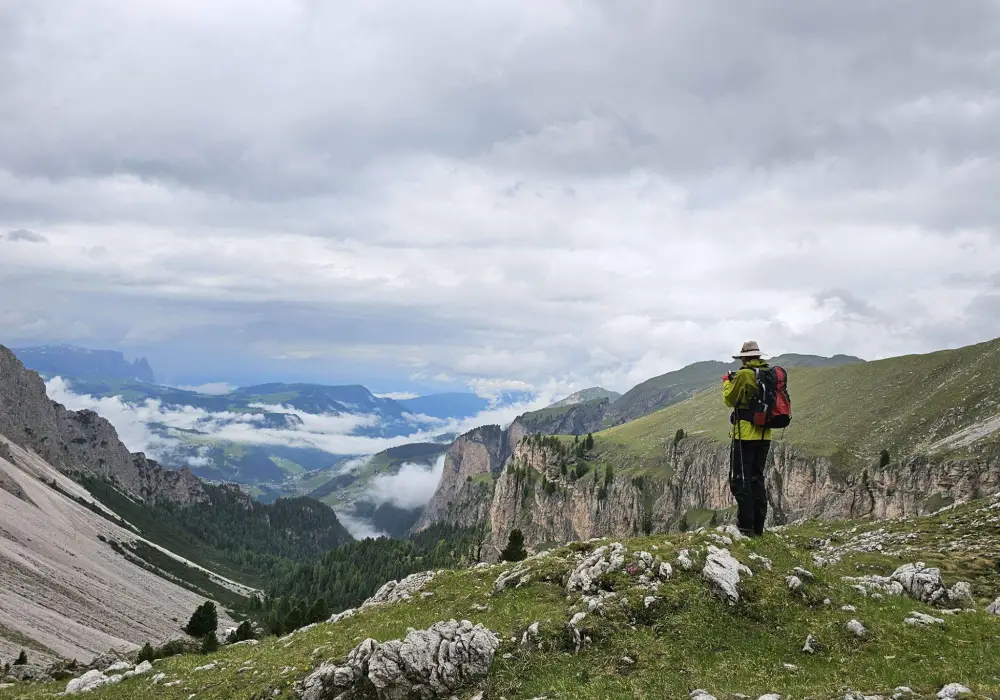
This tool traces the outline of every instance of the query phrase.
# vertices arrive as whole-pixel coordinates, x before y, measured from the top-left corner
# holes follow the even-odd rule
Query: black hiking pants
[[[765,468],[770,446],[770,440],[733,440],[731,447],[730,488],[737,504],[737,527],[744,534],[750,536],[763,534],[768,505],[765,481]]]

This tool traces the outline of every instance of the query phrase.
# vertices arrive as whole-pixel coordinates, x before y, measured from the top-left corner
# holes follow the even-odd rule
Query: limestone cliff
[[[133,454],[122,444],[115,429],[108,421],[89,410],[71,411],[47,397],[44,383],[38,374],[25,368],[10,350],[0,345],[0,433],[17,445],[33,451],[54,467],[65,473],[88,472],[107,478],[134,496],[147,501],[164,499],[177,504],[186,505],[204,500],[206,495],[199,480],[187,469],[176,471],[164,469],[141,453]]]
[[[520,528],[529,547],[601,536],[624,536],[677,529],[731,520],[733,502],[728,487],[728,447],[708,440],[689,438],[666,448],[661,470],[643,474],[623,472],[614,465],[595,461],[584,475],[573,479],[575,472],[565,473],[563,454],[531,438],[520,442],[497,479],[489,508],[489,539],[483,558],[495,559],[506,544],[511,529]],[[770,524],[782,524],[804,518],[840,519],[855,518],[884,518],[927,513],[955,501],[984,497],[1000,488],[1000,457],[995,453],[952,459],[917,457],[884,467],[872,466],[857,473],[841,474],[826,458],[805,456],[790,446],[776,444],[768,476]]]
[[[445,456],[444,469],[437,490],[413,530],[420,531],[437,522],[450,522],[467,527],[482,522],[488,515],[493,483],[517,445],[526,434],[524,427],[516,421],[505,430],[496,425],[482,426],[460,436],[451,446]]]

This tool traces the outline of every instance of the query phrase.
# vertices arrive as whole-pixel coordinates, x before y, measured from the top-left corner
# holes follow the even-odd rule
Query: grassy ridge
[[[893,459],[937,447],[938,443],[961,430],[1000,415],[1000,339],[964,348],[830,368],[797,368],[789,370],[789,384],[793,407],[793,424],[777,437],[796,445],[809,454],[831,457],[845,465],[867,464],[877,460],[882,449],[888,450]],[[639,459],[663,453],[665,441],[672,440],[677,428],[689,434],[727,440],[729,411],[722,402],[720,385],[655,413],[599,433],[598,442],[609,456]]]
[[[576,594],[567,599],[565,583],[579,553],[588,552],[602,543],[577,543],[553,550],[549,556],[526,563],[533,573],[527,585],[493,594],[494,580],[513,564],[441,573],[426,588],[434,597],[418,597],[392,606],[372,608],[337,625],[323,624],[284,640],[271,638],[254,647],[227,648],[209,657],[190,655],[163,660],[155,668],[180,685],[155,687],[156,698],[184,700],[192,694],[207,699],[290,697],[293,684],[327,659],[340,660],[366,636],[386,642],[445,619],[468,619],[500,633],[504,640],[486,682],[486,698],[528,699],[687,698],[692,689],[703,688],[720,698],[778,693],[785,698],[842,699],[849,689],[889,697],[898,685],[914,688],[913,698],[931,700],[945,683],[962,683],[976,691],[969,699],[995,698],[1000,691],[996,662],[1000,655],[1000,619],[983,613],[983,607],[1000,593],[997,553],[1000,549],[1000,501],[969,504],[932,517],[876,523],[811,523],[727,546],[741,562],[752,564],[753,576],[742,574],[740,603],[730,606],[719,600],[700,573],[700,564],[685,572],[678,565],[647,608],[638,575],[621,571],[601,580],[627,603],[607,603],[604,615],[589,613],[583,624],[591,641],[574,654],[566,622],[583,605]],[[907,596],[878,598],[860,595],[844,577],[888,573],[913,560],[940,567],[946,584],[970,581],[977,611],[946,615]],[[674,563],[681,549],[699,550],[702,562],[710,533],[693,532],[624,541],[630,552],[646,551]],[[90,696],[99,700],[131,700],[150,696],[149,676],[99,689]],[[65,682],[0,690],[0,699],[41,698],[65,688]],[[821,569],[812,561],[819,540],[828,540],[842,558]],[[799,592],[789,591],[785,578],[798,565],[815,574]],[[903,623],[912,610],[942,617],[945,621],[925,628]],[[542,646],[519,644],[522,631],[539,621]],[[845,628],[850,619],[860,620],[869,632],[861,639]],[[801,651],[807,635],[815,635],[821,646],[814,656]],[[882,538],[883,550],[865,552],[872,537]],[[750,559],[751,553],[769,558],[771,570]],[[193,668],[214,661],[216,669],[196,672]]]

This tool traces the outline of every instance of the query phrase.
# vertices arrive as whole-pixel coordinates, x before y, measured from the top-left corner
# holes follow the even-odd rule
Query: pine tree
[[[215,632],[212,632],[203,636],[200,650],[202,654],[207,654],[217,652],[219,645]]]
[[[594,448],[595,442],[592,433],[588,433],[587,437],[585,441],[585,449],[589,451]]]
[[[21,650],[19,655],[16,660],[14,665],[26,665],[28,662],[27,656],[25,651]]]
[[[214,602],[210,601],[206,601],[194,611],[184,630],[188,634],[193,637],[204,637],[210,633],[214,635],[218,626],[217,611]]]
[[[880,467],[886,467],[890,463],[891,459],[889,452],[885,449],[883,449],[880,456]]]
[[[679,428],[675,434],[674,441],[674,446],[677,446],[681,440],[683,440],[685,436],[685,431]]]
[[[305,625],[305,614],[302,608],[297,604],[288,614],[285,620],[284,626],[288,632],[298,629]]]
[[[525,560],[527,553],[524,547],[524,538],[521,529],[513,529],[510,533],[508,543],[506,547],[501,554],[502,560],[510,562]]]
[[[318,597],[310,609],[308,617],[309,624],[315,623],[324,622],[330,617],[330,612],[329,607],[324,597]]]
[[[151,662],[155,660],[155,652],[148,640],[141,649],[138,654],[136,661],[140,663],[147,661]]]

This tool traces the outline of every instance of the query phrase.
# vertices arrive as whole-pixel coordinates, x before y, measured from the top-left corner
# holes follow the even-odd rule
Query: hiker
[[[734,359],[742,360],[742,367],[734,372],[728,372],[723,379],[723,399],[726,405],[734,410],[732,415],[730,467],[729,479],[730,489],[737,503],[737,526],[741,533],[750,537],[763,535],[768,505],[764,471],[771,443],[772,429],[752,423],[751,402],[760,393],[755,370],[768,370],[768,364],[761,359],[762,354],[756,341],[747,341]]]

